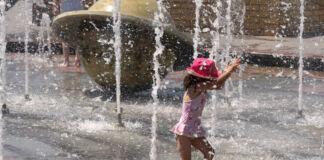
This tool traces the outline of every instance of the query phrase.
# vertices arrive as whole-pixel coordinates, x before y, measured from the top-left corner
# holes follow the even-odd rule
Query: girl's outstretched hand
[[[230,77],[231,73],[237,69],[241,61],[241,56],[239,56],[236,60],[235,59],[231,65],[230,66],[230,62],[227,64],[224,70],[222,75],[215,81],[214,80],[213,86],[215,85],[218,87],[214,88],[207,88],[210,89],[221,89],[224,85],[227,79]]]
[[[235,60],[229,67],[230,62],[227,64],[224,70],[224,72],[232,72],[236,70],[239,65],[241,61],[241,56],[240,56],[236,59]]]
[[[237,69],[240,64],[241,60],[241,56],[240,56],[232,63],[231,67],[232,66],[234,72],[236,69]]]

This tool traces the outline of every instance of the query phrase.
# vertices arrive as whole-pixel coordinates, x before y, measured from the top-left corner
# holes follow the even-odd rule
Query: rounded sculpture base
[[[114,34],[112,26],[113,19],[111,13],[98,11],[79,11],[75,12],[68,12],[63,14],[56,18],[53,24],[53,29],[56,35],[71,46],[79,49],[81,56],[81,61],[86,71],[95,82],[104,88],[114,88],[116,83],[115,72],[115,54],[113,46]],[[151,88],[153,81],[153,55],[156,49],[154,28],[153,22],[148,20],[130,16],[122,16],[121,33],[121,87],[131,91],[141,90]],[[193,48],[191,39],[186,35],[171,28],[166,27],[161,41],[165,48],[162,54],[158,59],[160,66],[159,72],[162,79],[170,70],[184,69],[185,66],[189,66],[192,61]]]

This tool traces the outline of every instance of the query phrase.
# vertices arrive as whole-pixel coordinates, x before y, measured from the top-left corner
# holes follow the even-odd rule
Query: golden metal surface
[[[155,0],[121,0],[121,13],[124,15],[133,16],[150,20],[154,19],[154,12],[157,11],[157,4]],[[113,0],[100,0],[92,6],[89,10],[92,11],[98,11],[109,12],[113,12],[114,5]]]
[[[115,60],[113,46],[112,42],[114,35],[112,28],[113,23],[112,12],[111,13],[113,4],[111,0],[101,0],[88,10],[67,12],[62,14],[55,18],[52,27],[54,34],[63,41],[73,47],[79,49],[81,61],[87,72],[94,81],[104,88],[115,87],[115,68],[114,64]],[[121,9],[121,16],[122,20],[121,29],[122,44],[121,79],[122,88],[133,90],[140,90],[150,88],[152,83],[153,67],[153,54],[155,51],[155,35],[153,21],[154,12],[157,10],[155,0],[122,0]],[[163,78],[169,70],[176,69],[182,69],[187,66],[192,62],[192,55],[193,51],[191,38],[187,35],[181,32],[177,31],[168,14],[166,14],[169,19],[167,22],[171,24],[164,27],[164,34],[161,41],[165,45],[165,49],[159,60],[161,66],[160,73]]]

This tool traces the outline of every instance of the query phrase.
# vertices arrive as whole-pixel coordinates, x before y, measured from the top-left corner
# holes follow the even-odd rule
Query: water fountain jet
[[[216,62],[218,61],[220,56],[219,57],[218,51],[220,47],[220,35],[219,31],[220,27],[220,20],[221,18],[220,9],[222,5],[220,1],[217,1],[213,7],[214,8],[212,8],[215,13],[216,17],[212,24],[215,30],[211,32],[212,42],[212,49],[209,58],[214,60]],[[216,115],[217,109],[216,111],[217,103],[217,91],[215,90],[216,91],[212,91],[211,101],[212,107],[212,123],[215,124],[217,119],[216,120]],[[215,136],[216,134],[216,130],[215,125],[212,125],[211,130],[211,136]]]
[[[42,21],[44,24],[43,23],[44,27],[48,30],[46,30],[47,34],[47,54],[48,58],[52,53],[51,44],[51,32],[50,30],[51,20],[48,14],[43,13],[42,17]]]
[[[26,101],[30,101],[31,100],[29,94],[29,61],[28,56],[29,54],[28,49],[28,45],[30,29],[30,24],[31,22],[29,18],[30,18],[30,14],[31,12],[32,14],[31,5],[28,0],[25,0],[24,3],[24,7],[26,19],[25,30],[25,40],[24,38],[25,54],[24,52],[25,56],[25,94],[24,96]]]
[[[301,17],[300,15],[299,37],[299,70],[298,68],[299,74],[299,87],[298,92],[299,90],[298,99],[298,113],[297,117],[299,118],[303,118],[304,117],[303,112],[302,102],[303,96],[303,65],[304,67],[303,60],[304,43],[303,40],[304,26],[305,18],[304,13],[305,7],[304,0],[300,0],[300,11]]]
[[[197,58],[199,53],[198,52],[198,46],[200,41],[200,37],[199,36],[201,31],[199,23],[200,23],[200,11],[202,4],[202,0],[195,0],[196,7],[195,10],[195,24],[193,40],[194,44],[193,45],[194,49],[194,53],[193,57],[194,59]]]
[[[3,122],[4,124],[2,117],[5,115],[9,114],[9,110],[7,107],[6,103],[7,99],[7,95],[6,86],[7,86],[6,81],[6,74],[7,70],[6,65],[7,64],[6,59],[6,52],[5,54],[6,48],[6,44],[7,46],[6,39],[6,29],[5,24],[6,14],[5,9],[6,5],[6,1],[4,0],[0,0],[0,43],[1,69],[0,67],[2,84],[2,89],[0,94],[2,94],[2,99],[3,103],[2,108],[2,114],[0,118],[0,160],[3,160],[3,147],[2,142],[3,144],[3,137],[2,139],[3,133]]]
[[[6,103],[7,99],[6,86],[7,86],[6,81],[6,70],[7,72],[6,63],[6,54],[5,54],[7,42],[6,44],[6,30],[5,23],[6,15],[5,10],[6,2],[4,1],[0,1],[0,28],[1,26],[0,35],[0,50],[1,64],[0,68],[1,74],[2,88],[2,92],[1,90],[3,104],[2,107],[2,116],[9,114],[9,108],[7,108],[7,104]]]
[[[153,99],[153,107],[152,122],[151,133],[152,137],[151,140],[151,144],[150,159],[152,160],[156,160],[157,156],[157,149],[156,145],[157,133],[157,106],[159,102],[158,97],[158,91],[160,88],[161,84],[161,80],[159,72],[160,66],[158,59],[162,54],[165,48],[161,43],[161,39],[164,33],[163,26],[165,21],[165,17],[163,13],[164,8],[161,0],[157,0],[157,3],[158,9],[154,16],[155,30],[155,34],[156,34],[155,38],[156,44],[155,43],[156,49],[156,50],[153,55],[154,68],[153,87],[151,95]]]
[[[114,0],[113,19],[113,23],[114,39],[114,43],[113,48],[115,52],[115,67],[116,87],[116,97],[117,113],[117,117],[118,121],[117,126],[120,127],[124,127],[124,125],[122,122],[122,115],[120,102],[121,90],[120,82],[121,76],[121,31],[121,0]]]

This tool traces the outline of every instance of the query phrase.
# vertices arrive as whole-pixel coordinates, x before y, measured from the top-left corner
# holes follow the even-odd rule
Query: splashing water
[[[125,128],[116,127],[114,123],[110,123],[105,120],[96,121],[92,120],[76,120],[78,121],[74,121],[70,122],[70,129],[72,130],[91,133],[96,133],[100,132],[104,133],[108,131],[106,130],[113,130],[117,131],[126,130],[131,130],[142,129],[143,125],[142,123],[136,121],[134,122],[129,121],[125,121]]]
[[[31,24],[30,17],[32,9],[31,11],[31,5],[28,0],[26,0],[24,1],[25,17],[26,15],[25,20],[25,38],[24,42],[25,48],[25,98],[28,99],[29,95],[29,88],[28,90],[29,84],[29,68],[28,51],[28,45],[30,29],[30,22]]]
[[[0,70],[1,72],[2,90],[2,99],[4,105],[6,102],[6,53],[5,55],[6,47],[6,35],[5,18],[6,20],[5,13],[5,8],[6,2],[3,0],[1,1],[0,2],[0,23],[1,27],[0,38],[0,50],[1,66]]]
[[[39,42],[38,53],[43,55],[43,59],[46,59],[46,56],[49,56],[52,52],[51,47],[51,43],[50,26],[51,21],[49,15],[45,13],[43,13],[40,27],[39,38],[38,36]],[[48,49],[46,53],[47,54],[43,54],[45,51],[45,49],[46,45]],[[46,35],[43,34],[46,32]],[[45,38],[45,37],[47,37],[46,41]],[[44,43],[47,41],[47,44]]]
[[[215,31],[210,32],[212,37],[212,50],[209,58],[215,60],[215,63],[218,59],[218,51],[220,47],[220,35],[219,31],[220,27],[220,17],[221,15],[219,9],[220,7],[221,9],[222,5],[220,1],[219,1],[215,4],[216,5],[212,7],[214,12],[215,12],[216,16],[215,20],[213,21],[212,25],[215,29]]]
[[[239,31],[242,36],[241,41],[241,45],[245,46],[244,33],[244,24],[246,12],[246,8],[245,3],[243,3],[242,12],[242,14],[240,18],[240,31]],[[238,89],[239,93],[239,97],[242,101],[243,97],[243,79],[242,81],[243,76],[243,72],[245,68],[245,64],[242,66],[240,66],[239,75],[240,78],[239,83]],[[243,47],[242,55],[245,51],[245,48]]]
[[[230,53],[232,37],[232,25],[231,10],[232,2],[231,0],[227,0],[227,4],[226,15],[226,23],[227,21],[226,28],[226,35],[227,33],[226,40],[226,48],[224,62],[222,65],[222,68],[225,68],[226,63],[230,60]],[[224,86],[225,92],[225,100],[228,101],[229,95],[229,86],[228,82],[226,83],[225,84],[225,88]],[[230,78],[229,81],[231,80]]]
[[[229,60],[230,60],[230,53],[232,37],[232,16],[231,18],[232,11],[231,13],[232,0],[227,0],[227,6],[228,4],[226,11],[226,18],[225,16],[227,24],[226,25],[226,48],[225,63]]]
[[[152,126],[151,132],[152,136],[151,140],[151,144],[150,159],[152,160],[156,160],[157,156],[156,141],[157,132],[156,134],[157,125],[157,106],[159,102],[158,97],[158,90],[160,87],[161,83],[161,79],[159,73],[160,63],[159,65],[158,57],[163,53],[164,47],[162,43],[161,44],[161,39],[164,33],[162,24],[164,21],[164,16],[162,11],[163,9],[163,5],[161,0],[157,0],[158,11],[157,11],[154,16],[155,30],[156,37],[155,38],[156,45],[155,43],[156,52],[155,50],[153,59],[154,67],[153,88],[152,92],[153,104]]]
[[[303,39],[304,27],[304,23],[305,19],[304,12],[305,7],[304,4],[304,0],[300,0],[301,5],[300,8],[300,12],[301,16],[300,18],[300,22],[299,31],[300,29],[299,38],[299,42],[300,40],[299,47],[299,88],[298,105],[298,112],[299,116],[302,116],[302,110],[303,108],[302,103],[303,93],[302,95],[303,87],[302,81],[303,79],[303,58],[304,44]]]
[[[281,30],[286,28],[286,25],[279,25],[281,26],[277,27],[277,32],[275,36],[276,41],[277,40],[279,36],[280,40],[280,42],[274,47],[274,51],[278,51],[276,50],[280,48],[283,46],[284,37],[283,39],[284,30]],[[293,6],[292,5],[291,3],[281,2],[280,1],[280,5],[283,7],[279,8],[283,11],[283,15],[286,20],[289,21],[288,13],[289,9]],[[277,17],[280,18],[280,16]]]
[[[216,2],[214,6],[211,7],[216,15],[216,17],[212,24],[215,30],[216,31],[211,32],[212,40],[212,50],[210,55],[209,58],[214,60],[216,64],[216,61],[217,63],[219,57],[218,54],[218,50],[220,46],[220,35],[219,31],[220,27],[220,21],[221,15],[219,10],[222,6],[222,3],[219,1]],[[212,124],[216,124],[217,119],[216,117],[217,99],[217,93],[218,92],[214,91],[212,93],[212,98],[211,102],[212,108]],[[213,138],[216,134],[216,129],[215,125],[212,125],[211,130],[211,135]]]
[[[47,25],[46,24],[44,16],[47,14],[43,13],[42,16],[41,22],[40,24],[40,28],[39,35],[37,39],[38,39],[38,54],[40,54],[44,53],[44,42],[45,44],[44,30]],[[37,5],[38,6],[42,7],[46,7],[46,6],[43,0],[32,0],[32,3]],[[50,27],[49,25],[48,27]]]
[[[39,34],[37,40],[38,38],[38,54],[41,55],[44,51],[44,42],[45,44],[44,37],[45,39],[44,35],[45,23],[44,25],[44,20],[43,18],[40,25],[40,29]]]
[[[194,57],[193,57],[194,59],[198,57],[198,47],[200,39],[199,35],[201,30],[200,27],[199,23],[200,19],[200,11],[202,4],[202,0],[195,0],[196,5],[195,14],[196,18],[195,16],[195,22],[194,35],[193,39],[194,45],[193,43],[194,51]]]
[[[114,4],[113,21],[113,30],[115,34],[114,35],[114,48],[116,61],[115,63],[115,67],[116,85],[116,96],[117,110],[117,114],[119,115],[121,114],[120,99],[121,91],[120,87],[121,71],[121,33],[120,29],[121,23],[121,0],[114,0]]]
[[[1,71],[2,89],[1,91],[3,104],[6,104],[6,63],[6,57],[5,53],[6,49],[6,39],[5,41],[6,36],[5,17],[5,11],[6,1],[4,0],[0,0],[0,41],[0,50],[1,66],[0,71]],[[1,111],[0,120],[0,160],[4,159],[3,158],[3,156],[2,149],[3,151],[2,144],[2,132],[3,126],[2,113]]]
[[[48,14],[43,14],[42,18],[43,17],[44,26],[47,28],[47,48],[48,46],[47,56],[48,56],[52,53],[51,46],[51,41],[50,26],[50,22],[51,22],[50,18]]]

